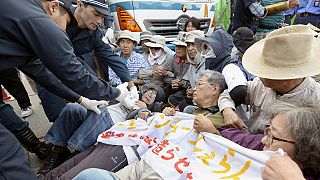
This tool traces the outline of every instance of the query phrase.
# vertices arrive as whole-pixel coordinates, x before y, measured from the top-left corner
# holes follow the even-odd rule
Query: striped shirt
[[[127,65],[130,76],[133,80],[136,79],[138,79],[138,73],[139,69],[150,69],[149,63],[147,61],[142,55],[137,53],[133,51],[127,61],[126,65]],[[113,70],[109,67],[109,77],[111,84],[115,86],[120,84],[122,83],[120,79]],[[144,80],[145,83],[147,83],[150,81],[148,80]],[[122,53],[120,52],[116,53],[119,55]]]

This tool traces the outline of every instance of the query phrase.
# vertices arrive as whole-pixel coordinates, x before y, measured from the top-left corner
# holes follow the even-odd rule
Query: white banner
[[[167,117],[162,114],[158,114],[148,119],[148,123],[142,120],[131,120],[117,124],[110,129],[99,136],[98,141],[104,143],[116,145],[139,145],[138,151],[144,161],[149,165],[164,179],[261,179],[260,173],[260,169],[269,158],[271,156],[271,152],[256,151],[245,148],[223,137],[208,133],[198,133],[193,127],[194,116],[182,113],[177,113],[176,116]]]

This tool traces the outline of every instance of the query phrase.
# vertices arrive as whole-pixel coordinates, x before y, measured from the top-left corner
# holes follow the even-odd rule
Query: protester
[[[185,91],[186,89],[181,87],[182,83],[181,80],[184,75],[188,69],[189,67],[189,63],[187,59],[187,55],[186,48],[187,44],[185,43],[186,33],[187,32],[179,32],[179,33],[176,39],[172,42],[170,42],[176,46],[176,54],[172,58],[167,60],[163,65],[164,66],[158,66],[156,70],[157,74],[162,76],[165,84],[164,85],[164,89],[166,96],[166,100],[170,95],[174,94],[179,95],[185,95]]]
[[[133,33],[127,30],[126,30],[119,32],[119,36],[116,42],[116,44],[120,47],[120,51],[121,52],[117,53],[120,57],[122,57],[128,69],[130,76],[130,77],[135,85],[138,86],[142,85],[149,82],[148,80],[143,80],[138,78],[138,73],[140,69],[146,69],[146,70],[150,69],[149,64],[145,58],[140,54],[137,53],[133,51],[136,46],[138,42],[139,41],[135,38]],[[113,70],[109,67],[109,78],[112,85],[116,86],[122,83],[120,79]]]
[[[208,36],[204,38],[196,38],[195,41],[197,47],[200,51],[203,58],[205,58],[205,69],[216,70],[214,71],[222,72],[223,68],[228,64],[231,62],[231,56],[230,56],[232,48],[233,48],[232,37],[231,35],[221,29],[213,31],[213,33]]]
[[[244,130],[236,129],[217,129],[209,119],[205,117],[201,118],[195,118],[194,127],[198,132],[206,132],[220,135],[246,148],[248,148],[262,151],[276,151],[280,148],[292,159],[299,165],[299,167],[303,173],[303,176],[299,170],[287,177],[293,177],[301,179],[305,178],[308,179],[318,179],[320,174],[320,169],[318,165],[320,158],[318,151],[320,150],[320,144],[317,139],[320,134],[318,130],[320,127],[320,113],[318,105],[311,106],[302,102],[296,102],[296,105],[282,102],[276,102],[269,108],[271,119],[271,125],[265,129],[265,135],[260,134],[256,135],[251,134]],[[110,179],[126,179],[130,178],[135,179],[163,179],[145,160],[141,160],[129,165],[113,174],[107,171],[97,170],[93,168],[82,172],[74,178],[76,180],[89,179],[89,177],[95,177],[95,179],[103,179],[107,177]],[[266,177],[266,173],[270,173],[270,162],[267,162],[267,167],[261,172],[262,177]],[[280,167],[276,172],[287,174],[288,168]],[[272,177],[281,177],[281,175],[272,173]],[[311,149],[306,150],[306,147],[314,147]],[[292,166],[297,170],[297,165]],[[289,165],[293,165],[291,161]],[[154,161],[151,163],[158,163]],[[193,166],[195,169],[197,166]]]
[[[145,44],[149,49],[149,54],[148,59],[147,59],[151,68],[150,70],[140,69],[139,74],[139,78],[145,80],[150,80],[151,83],[155,84],[160,87],[163,88],[164,84],[163,75],[164,68],[162,68],[163,64],[168,60],[173,58],[173,54],[166,48],[166,42],[165,37],[158,35],[154,35],[156,36],[152,36],[150,42],[145,43]]]
[[[140,157],[136,151],[137,147],[135,146],[114,146],[107,144],[102,143],[98,143],[98,145],[90,148],[78,155],[67,161],[60,166],[50,172],[43,177],[43,179],[56,179],[58,176],[62,179],[71,179],[84,169],[92,167],[97,167],[115,172],[123,167],[136,161],[140,158]],[[223,123],[223,118],[219,112],[217,105],[217,102],[220,94],[225,88],[225,84],[224,79],[221,73],[210,71],[206,71],[202,73],[200,80],[201,84],[197,85],[196,92],[196,96],[195,101],[199,106],[193,109],[192,114],[198,115],[195,119],[202,118],[205,116],[211,120],[217,127],[222,127]],[[173,115],[175,111],[171,108],[168,107],[162,112],[167,115]],[[164,94],[158,91],[157,98],[164,98]],[[117,156],[118,161],[114,162],[110,161],[116,156]],[[111,118],[117,118],[117,115]],[[98,156],[102,158],[93,158]],[[132,148],[134,152],[130,152]],[[130,154],[129,152],[133,153],[135,154]],[[149,107],[148,109],[152,111]]]
[[[181,87],[185,88],[186,90],[186,95],[170,95],[168,99],[169,103],[175,106],[179,105],[180,112],[181,111],[183,111],[183,108],[188,105],[192,105],[193,104],[192,99],[193,93],[193,89],[197,83],[197,81],[200,77],[201,72],[205,69],[204,59],[205,61],[205,59],[200,56],[199,48],[197,48],[195,42],[195,38],[201,38],[205,37],[203,32],[199,30],[194,30],[196,31],[191,31],[187,33],[186,39],[185,41],[187,45],[187,59],[189,63],[190,63],[189,68],[185,74],[182,79],[182,83]]]
[[[254,34],[252,30],[246,27],[241,27],[234,31],[234,32],[232,36],[234,46],[237,48],[238,52],[236,56],[233,57],[236,59],[232,60],[241,70],[244,74],[247,80],[252,80],[256,77],[255,76],[246,71],[243,66],[242,62],[242,58],[247,49],[255,43],[256,41],[254,38]]]
[[[153,34],[149,31],[143,31],[145,32],[141,32],[140,35],[140,43],[139,43],[142,48],[143,52],[142,50],[142,55],[146,58],[144,59],[148,59],[149,53],[150,53],[149,49],[145,44],[145,43],[150,42],[152,35]]]
[[[287,102],[294,100],[298,100],[305,101],[310,104],[316,104],[320,98],[320,85],[309,76],[319,74],[318,60],[320,43],[315,31],[309,26],[303,25],[293,25],[276,30],[270,33],[266,38],[251,46],[245,53],[243,57],[243,64],[245,69],[250,73],[258,77],[252,81],[248,81],[245,86],[238,86],[238,90],[234,89],[230,94],[226,91],[222,94],[219,100],[219,107],[224,116],[225,124],[228,127],[234,127],[243,128],[245,125],[249,127],[249,131],[253,133],[262,132],[267,122],[268,117],[265,111],[274,100],[281,100]],[[244,123],[233,110],[236,105],[245,104],[250,105],[250,120]],[[222,74],[231,74],[227,71]],[[233,102],[231,98],[235,100]]]
[[[161,105],[164,100],[164,93],[162,89],[150,84],[146,84],[145,90],[139,100],[135,100],[131,103],[129,99],[125,102],[102,108],[102,114],[100,115],[87,111],[82,107],[73,103],[66,106],[61,113],[59,117],[49,130],[45,137],[47,141],[53,144],[52,155],[46,159],[43,165],[40,169],[38,173],[43,175],[48,173],[43,179],[56,179],[57,177],[69,179],[72,174],[74,176],[86,167],[91,167],[91,165],[97,165],[99,164],[108,169],[115,168],[123,163],[120,159],[123,155],[125,159],[123,152],[122,147],[116,148],[119,152],[111,151],[106,151],[106,146],[99,144],[93,148],[88,148],[96,142],[98,135],[118,122],[122,122],[128,119],[138,118],[145,119],[150,116],[155,112],[161,112]],[[119,154],[123,154],[122,156],[118,156],[120,164],[116,163],[113,165],[100,163],[107,159],[115,155],[109,152],[113,152]],[[48,172],[62,163],[67,160],[68,156],[70,155],[70,151],[73,152],[81,153],[49,173]],[[101,148],[103,148],[107,154],[105,154],[100,158],[91,158],[97,154],[96,151],[100,152]],[[124,146],[125,152],[129,151]],[[79,167],[83,167],[80,170]]]
[[[296,162],[295,162],[286,154],[283,156],[278,154],[274,154],[266,163],[266,167],[262,168],[261,172],[262,178],[264,180],[269,180],[278,179],[289,180],[294,179],[299,180],[303,180],[305,179],[301,170]]]

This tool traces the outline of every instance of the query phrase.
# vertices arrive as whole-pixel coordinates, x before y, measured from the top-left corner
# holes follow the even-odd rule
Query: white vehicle
[[[219,0],[108,0],[109,8],[114,18],[114,30],[116,34],[121,30],[129,30],[132,32],[136,32],[138,37],[140,32],[148,30],[149,31],[156,35],[160,35],[165,36],[167,41],[172,41],[177,36],[178,32],[183,30],[185,22],[191,17],[195,17],[201,21],[201,30],[207,31],[213,24],[214,12],[215,4],[219,2]]]

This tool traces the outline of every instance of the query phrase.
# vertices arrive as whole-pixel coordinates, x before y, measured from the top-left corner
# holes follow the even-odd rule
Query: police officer
[[[295,18],[294,24],[307,24],[309,23],[319,28],[320,28],[320,0],[300,0],[300,4],[298,8],[297,13],[296,20]]]
[[[127,92],[126,83],[117,88],[110,87],[108,83],[91,74],[77,61],[76,57],[73,53],[73,49],[70,41],[65,32],[61,29],[50,19],[46,13],[55,18],[55,22],[60,22],[60,27],[69,23],[77,25],[75,18],[71,14],[63,13],[63,9],[67,9],[71,4],[71,0],[47,1],[41,3],[36,0],[10,0],[0,6],[0,23],[4,25],[0,27],[0,71],[10,69],[17,67],[26,74],[47,88],[70,101],[79,103],[89,110],[93,110],[99,113],[97,106],[103,104],[103,101],[96,101],[80,96],[77,92],[88,97],[109,100],[115,98],[119,100],[123,99]],[[21,120],[13,111],[12,106],[5,104],[1,99],[0,104],[0,123],[16,136],[25,148],[30,151],[35,153],[39,158],[44,159],[48,154],[48,147],[39,141],[28,126],[28,123]],[[62,81],[57,81],[51,82],[51,77],[47,71],[46,67]],[[31,64],[41,64],[43,68],[35,68]],[[4,148],[0,147],[0,154],[4,154]],[[64,84],[76,92],[62,86]],[[1,146],[7,146],[1,140]],[[35,61],[38,56],[41,60]]]
[[[92,66],[92,58],[88,57],[88,52],[89,54],[93,51],[95,56],[99,62],[103,65],[104,69],[107,70],[109,66],[115,72],[122,82],[129,82],[130,93],[134,94],[138,97],[137,89],[134,85],[128,71],[125,61],[113,52],[109,44],[104,43],[102,39],[104,32],[102,28],[100,28],[104,23],[104,18],[110,15],[109,9],[104,0],[77,0],[77,7],[71,7],[71,10],[75,17],[78,23],[78,27],[72,27],[68,26],[67,31],[69,37],[73,45],[75,54],[86,67]],[[50,122],[54,122],[59,115],[64,106],[64,101],[62,98],[58,97],[47,90],[37,85],[38,95],[42,102],[42,105],[47,116]],[[82,57],[87,56],[87,59]]]

